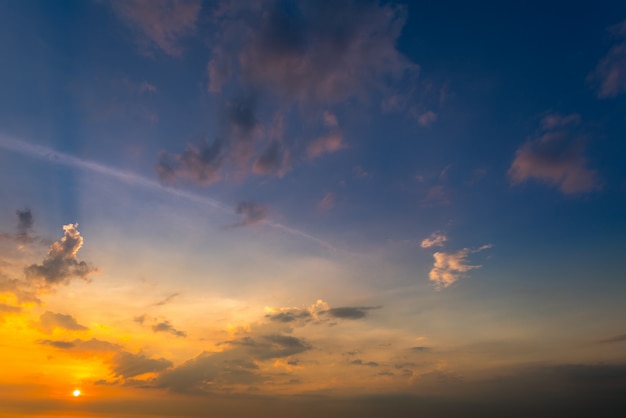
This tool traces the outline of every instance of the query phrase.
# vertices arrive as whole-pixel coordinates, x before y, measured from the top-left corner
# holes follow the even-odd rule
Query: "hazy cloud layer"
[[[578,123],[579,119],[577,115],[562,116],[558,115],[547,115],[542,122],[542,132],[525,143],[516,151],[514,160],[508,172],[513,184],[523,183],[531,178],[559,188],[563,194],[572,194],[589,192],[600,189],[599,175],[595,171],[589,168],[584,154],[586,138],[568,130],[566,126]]]
[[[50,247],[48,254],[41,264],[34,264],[26,268],[25,271],[27,278],[37,280],[42,278],[44,286],[50,286],[60,284],[67,284],[71,278],[76,277],[83,279],[87,279],[88,275],[97,270],[92,267],[86,262],[77,260],[77,254],[83,244],[83,239],[78,230],[78,224],[63,225],[64,235],[60,240],[53,243]]]
[[[180,56],[183,50],[179,43],[179,39],[194,32],[198,16],[202,5],[201,0],[109,0],[114,12],[136,33],[138,43],[143,52],[150,54],[154,48],[173,56]]]

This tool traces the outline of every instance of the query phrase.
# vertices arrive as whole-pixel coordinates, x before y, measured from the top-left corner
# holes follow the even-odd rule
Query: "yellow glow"
[[[76,397],[80,396],[81,395],[81,391],[78,389],[77,389],[73,391],[73,396]]]

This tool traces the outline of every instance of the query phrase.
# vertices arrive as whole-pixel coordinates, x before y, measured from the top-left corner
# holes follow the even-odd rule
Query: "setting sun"
[[[81,391],[78,389],[77,389],[72,392],[72,393],[74,397],[77,397],[81,395]]]

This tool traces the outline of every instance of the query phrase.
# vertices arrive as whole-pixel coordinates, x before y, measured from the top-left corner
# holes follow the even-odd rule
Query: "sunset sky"
[[[138,418],[143,417],[360,417],[626,417],[626,145],[626,1],[468,1],[234,0],[4,0],[0,6],[0,417]]]

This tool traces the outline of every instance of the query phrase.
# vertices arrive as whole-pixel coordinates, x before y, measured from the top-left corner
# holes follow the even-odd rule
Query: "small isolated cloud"
[[[310,142],[307,148],[307,156],[311,159],[316,158],[324,154],[336,152],[346,147],[343,143],[343,134],[339,131],[333,131],[318,138]]]
[[[420,245],[423,248],[442,247],[447,240],[447,236],[441,232],[433,232],[431,235],[423,240]]]
[[[152,325],[151,329],[155,332],[164,332],[169,333],[177,337],[185,337],[188,335],[183,331],[178,330],[167,320],[163,320]]]
[[[602,99],[614,97],[626,92],[626,41],[612,47],[605,56],[601,59],[596,68],[588,77],[588,81],[596,87],[598,98]],[[609,31],[615,36],[622,39],[626,38],[626,20],[616,25],[609,27]]]
[[[626,334],[620,334],[622,335],[617,335],[609,338],[603,339],[598,341],[598,343],[604,344],[617,343],[626,342]]]
[[[25,273],[27,278],[37,280],[42,279],[44,287],[60,284],[67,284],[71,278],[76,277],[83,279],[87,279],[89,275],[97,270],[84,261],[77,261],[77,254],[83,244],[83,238],[78,230],[78,224],[69,224],[63,226],[64,234],[60,241],[54,242],[50,247],[48,254],[41,264],[34,264],[25,268]]]
[[[378,367],[379,365],[379,363],[372,361],[366,362],[360,359],[356,359],[352,361],[351,360],[350,364],[355,365],[365,366],[374,367]]]
[[[165,305],[169,303],[173,300],[178,296],[181,294],[179,293],[174,293],[172,294],[171,294],[162,300],[158,302],[153,304],[153,306],[161,306]]]
[[[54,313],[50,311],[47,311],[40,316],[39,321],[34,323],[34,326],[42,332],[50,334],[56,329],[61,329],[69,331],[81,331],[88,330],[88,328],[78,323],[76,319],[73,316],[59,313]]]
[[[431,111],[427,111],[427,112],[420,114],[417,118],[419,125],[426,127],[432,125],[437,119],[437,115],[435,112]]]
[[[335,199],[334,194],[330,192],[328,192],[322,199],[318,204],[318,208],[322,211],[328,211],[334,207]]]
[[[436,206],[443,205],[448,205],[450,202],[444,186],[442,185],[436,185],[429,188],[425,196],[422,200],[422,204],[429,206],[432,205]]]
[[[381,306],[368,306],[364,307],[340,307],[328,309],[325,313],[334,318],[343,319],[349,319],[354,320],[363,318],[367,315],[370,310],[374,310],[382,308]]]
[[[221,176],[221,171],[224,159],[224,151],[223,142],[219,140],[215,140],[212,144],[204,143],[198,147],[191,144],[188,145],[182,154],[170,154],[166,152],[161,152],[160,156],[155,168],[160,181],[163,183],[170,184],[175,182],[179,179],[191,180],[202,186],[210,185],[220,180]]]
[[[242,201],[237,205],[236,209],[236,213],[242,217],[241,221],[234,226],[247,226],[256,225],[264,221],[268,216],[268,209],[266,205],[261,204],[249,201]]]
[[[434,282],[438,289],[445,288],[451,285],[464,276],[469,270],[480,268],[480,265],[470,265],[468,258],[469,254],[482,251],[491,247],[491,245],[485,245],[475,250],[465,248],[459,251],[450,253],[442,252],[435,252],[433,255],[434,259],[434,263],[429,275],[430,281]]]
[[[197,19],[202,5],[201,0],[111,0],[111,4],[116,14],[132,29],[137,32],[139,44],[143,51],[149,53],[154,49],[159,49],[172,56],[180,56],[182,52],[179,42],[182,37],[192,34],[195,29]]]
[[[16,212],[18,219],[18,223],[17,227],[18,231],[18,239],[24,239],[28,238],[29,234],[33,227],[34,221],[33,215],[29,209],[22,210],[17,210]]]
[[[530,139],[517,150],[512,165],[507,172],[513,184],[520,184],[530,179],[534,179],[556,187],[564,194],[574,194],[594,191],[600,189],[600,182],[598,174],[593,170],[589,168],[584,154],[586,138],[575,134],[565,129],[568,126],[579,122],[577,115],[562,116],[558,115],[547,115],[542,122],[543,131],[539,136]]]
[[[411,347],[410,350],[414,352],[426,352],[431,351],[431,349],[430,347],[422,346],[414,346],[416,347]]]
[[[338,120],[336,116],[336,115],[331,112],[327,111],[324,111],[323,116],[325,126],[330,127],[337,127],[338,125]]]

